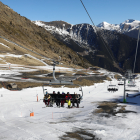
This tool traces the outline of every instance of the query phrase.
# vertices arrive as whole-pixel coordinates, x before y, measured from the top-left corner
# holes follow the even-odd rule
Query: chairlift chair
[[[139,92],[140,91],[138,86],[136,86],[135,82],[132,80],[130,80],[128,84],[126,86],[125,91],[134,92]]]
[[[114,85],[109,85],[107,88],[107,89],[110,93],[111,90],[111,92],[115,92],[118,91],[118,86]]]
[[[79,86],[79,91],[82,93],[77,95],[79,95],[78,103],[78,107],[80,103],[83,98],[83,91],[81,86],[76,84],[73,84],[72,81],[69,85],[68,82],[66,85],[66,81],[61,81],[61,83],[59,82],[60,83],[53,82],[55,83],[51,82],[47,83],[49,84],[43,84],[42,89],[43,87],[43,93],[45,97],[46,91],[46,86],[60,85],[65,86],[63,85]],[[54,104],[57,100],[57,94],[58,96],[57,92],[56,94],[48,92],[48,93],[51,97],[50,106],[53,106],[53,102]],[[60,93],[59,97],[61,101],[62,100],[65,100],[65,96],[62,96],[64,95]],[[74,92],[72,95],[71,93],[69,94],[73,97],[72,98],[71,100],[75,102],[73,103],[76,103],[76,101],[74,101],[74,95],[75,97]],[[60,88],[62,88],[61,86]],[[45,100],[47,100],[46,98]],[[44,103],[44,100],[43,101]],[[65,102],[66,104],[66,101]]]
[[[83,95],[83,91],[81,86],[77,84],[73,84],[73,82],[71,81],[61,81],[56,79],[55,76],[55,65],[57,64],[59,64],[54,61],[53,68],[53,76],[54,80],[51,80],[44,84],[43,83],[42,89],[43,87],[43,93],[45,97],[46,92],[44,91],[48,90],[44,87],[47,86],[51,86],[56,85],[54,86],[59,85],[65,86],[63,85],[79,86],[79,91],[82,93],[77,95],[79,95],[78,103],[80,104],[81,99],[82,101]],[[51,97],[53,102],[56,102],[57,94],[49,93],[48,93]],[[62,94],[60,94],[60,99],[65,99],[65,96],[62,96]],[[74,97],[74,94],[69,94],[72,96],[72,101]]]
[[[124,82],[120,81],[118,84],[120,87],[120,85],[124,85]]]
[[[130,92],[140,92],[140,90],[138,86],[128,86],[128,84],[125,88],[125,91]]]

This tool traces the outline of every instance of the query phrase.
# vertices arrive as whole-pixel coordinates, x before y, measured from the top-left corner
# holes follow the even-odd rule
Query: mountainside
[[[22,46],[27,49],[23,49],[16,46],[10,46],[9,50],[4,49],[4,45],[0,45],[2,49],[0,49],[1,53],[5,53],[9,52],[13,54],[18,54],[23,55],[28,54],[34,56],[39,54],[38,59],[50,64],[51,63],[50,59],[45,60],[43,56],[53,59],[58,60],[61,58],[62,63],[68,66],[74,67],[77,65],[84,67],[89,67],[90,64],[105,68],[112,71],[118,71],[122,69],[120,68],[127,69],[132,69],[133,67],[134,58],[136,45],[136,39],[133,39],[115,30],[109,30],[101,29],[101,27],[95,27],[89,24],[82,24],[72,25],[66,22],[62,21],[55,21],[49,22],[35,21],[31,22],[30,20],[25,17],[20,16],[19,14],[15,12],[7,6],[0,2],[0,12],[1,16],[0,23],[0,36],[4,37]],[[124,25],[128,25],[133,23],[133,28],[132,29],[137,28],[136,21],[132,21],[128,20]],[[140,68],[138,63],[139,57],[139,49],[138,52],[136,67],[136,72],[140,72]],[[124,33],[129,29],[122,25]],[[6,61],[11,63],[11,58]],[[0,43],[5,43],[2,39]],[[18,61],[14,61],[15,64]],[[2,60],[5,58],[0,58]],[[30,51],[26,50],[30,49]]]
[[[54,31],[50,31],[56,38],[64,42],[68,46],[75,51],[80,55],[85,58],[91,63],[98,66],[111,70],[116,71],[118,71],[118,66],[120,66],[120,68],[127,69],[132,69],[133,67],[134,58],[136,46],[136,42],[137,40],[133,38],[131,38],[115,30],[113,30],[113,24],[112,26],[112,30],[107,30],[103,29],[100,27],[96,27],[96,28],[89,24],[76,24],[78,25],[73,25],[69,28],[58,28],[59,32]],[[136,68],[136,72],[140,71],[140,68],[137,60]],[[50,30],[51,26],[45,24],[40,21],[42,23],[42,27],[49,26]],[[122,29],[125,33],[126,30],[125,25]],[[119,28],[116,24],[116,29]],[[33,23],[37,24],[37,21]],[[139,58],[139,55],[136,57]],[[49,31],[47,28],[45,29]],[[115,61],[117,65],[114,63]]]
[[[61,56],[61,60],[63,64],[72,65],[78,65],[82,66],[87,67],[89,66],[88,62],[84,64],[84,60],[80,58],[80,56],[72,50],[69,48],[59,40],[58,40],[51,34],[43,28],[38,26],[33,23],[28,19],[25,17],[20,16],[20,15],[7,6],[0,2],[0,16],[1,14],[0,23],[0,36],[4,37],[20,45],[49,58],[58,60],[59,58],[59,56]],[[27,51],[23,52],[21,48],[19,51],[18,46],[16,49],[14,46],[10,52],[11,53],[20,54],[24,55],[25,53],[29,53],[29,51]]]

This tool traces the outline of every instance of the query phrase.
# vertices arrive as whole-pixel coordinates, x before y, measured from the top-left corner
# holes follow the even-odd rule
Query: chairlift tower
[[[126,79],[124,77],[123,82],[124,80],[124,92],[123,103],[126,103],[126,99],[125,90]]]

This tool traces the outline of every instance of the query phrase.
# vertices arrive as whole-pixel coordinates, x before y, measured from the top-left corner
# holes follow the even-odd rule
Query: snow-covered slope
[[[111,24],[106,22],[103,22],[99,24],[96,26],[102,29],[111,30],[119,30],[120,26],[119,28],[119,25],[115,24]]]
[[[114,106],[114,108],[110,106],[105,106],[108,110],[112,109],[109,113],[102,112],[100,107],[104,107],[104,104],[107,104],[107,102],[113,102],[117,100],[122,102],[123,98],[123,86],[121,86],[117,92],[113,93],[106,90],[106,88],[110,83],[108,80],[103,83],[99,83],[89,87],[83,87],[84,94],[83,99],[80,104],[80,107],[84,106],[84,108],[77,108],[67,109],[67,105],[65,102],[65,107],[58,108],[54,103],[53,107],[49,107],[45,108],[45,105],[42,100],[43,98],[43,92],[42,87],[30,88],[24,89],[20,91],[10,91],[1,87],[0,91],[1,95],[0,96],[0,139],[9,140],[44,140],[48,140],[73,139],[77,139],[78,135],[82,139],[91,139],[114,140],[139,140],[140,136],[139,132],[140,130],[139,126],[140,122],[140,107],[139,98],[138,93],[131,93],[130,97],[126,97],[128,103],[123,104],[119,103]],[[56,91],[65,92],[76,93],[80,94],[79,88],[59,88],[45,87],[51,94],[54,90]],[[116,84],[119,82],[112,78],[112,84]],[[135,79],[139,87],[140,85],[139,79]],[[30,112],[34,112],[34,117],[30,117]],[[96,111],[100,109],[101,113]],[[38,102],[36,101],[38,96]],[[114,111],[115,115],[112,115]],[[125,111],[120,111],[123,109]]]
[[[105,22],[103,22],[97,25],[98,28],[99,26],[99,28],[113,31],[115,30],[119,32],[124,33],[129,32],[133,30],[138,30],[138,29],[140,22],[140,21],[131,19],[129,19],[119,24],[112,24]]]
[[[35,22],[35,24],[44,28],[48,31],[52,33],[53,35],[53,33],[57,33],[61,35],[69,35],[69,33],[65,28],[65,24],[63,29],[55,27],[55,26],[46,25],[44,22],[40,21],[33,21],[34,24]]]

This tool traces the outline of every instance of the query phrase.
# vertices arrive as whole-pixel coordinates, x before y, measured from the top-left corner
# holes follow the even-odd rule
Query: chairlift
[[[119,86],[124,85],[124,82],[120,81],[118,84]]]
[[[136,85],[134,81],[135,80],[130,79],[132,80],[129,80],[127,86],[130,87],[135,87]]]
[[[110,93],[111,90],[111,92],[115,92],[118,91],[118,86],[114,85],[109,85],[107,88],[107,89]]]
[[[140,92],[140,91],[139,87],[135,85],[136,86],[128,86],[128,84],[125,88],[125,91],[130,92]]]
[[[126,84],[125,91],[134,92],[139,92],[140,91],[138,86],[136,86],[135,82],[132,80],[131,79],[127,85]]]
[[[44,84],[43,83],[42,89],[43,87],[43,93],[45,97],[46,92],[47,88],[46,90],[46,86],[53,86],[60,85],[64,86],[65,85],[74,86],[78,86],[79,87],[79,91],[82,93],[77,95],[79,95],[78,104],[79,106],[81,99],[82,101],[83,95],[83,91],[81,86],[77,84],[75,84],[71,81],[61,81],[56,79],[55,76],[55,65],[58,64],[58,62],[57,64],[54,60],[53,63],[54,61],[53,68],[53,76],[54,80],[51,80]],[[52,103],[56,102],[57,98],[57,95],[59,94],[48,93],[51,97],[51,106],[52,104]],[[61,93],[59,96],[60,100],[65,100],[65,95],[64,97]],[[70,94],[72,97],[73,102],[75,100],[73,100],[75,95],[74,94]],[[73,103],[78,103],[76,101]]]

